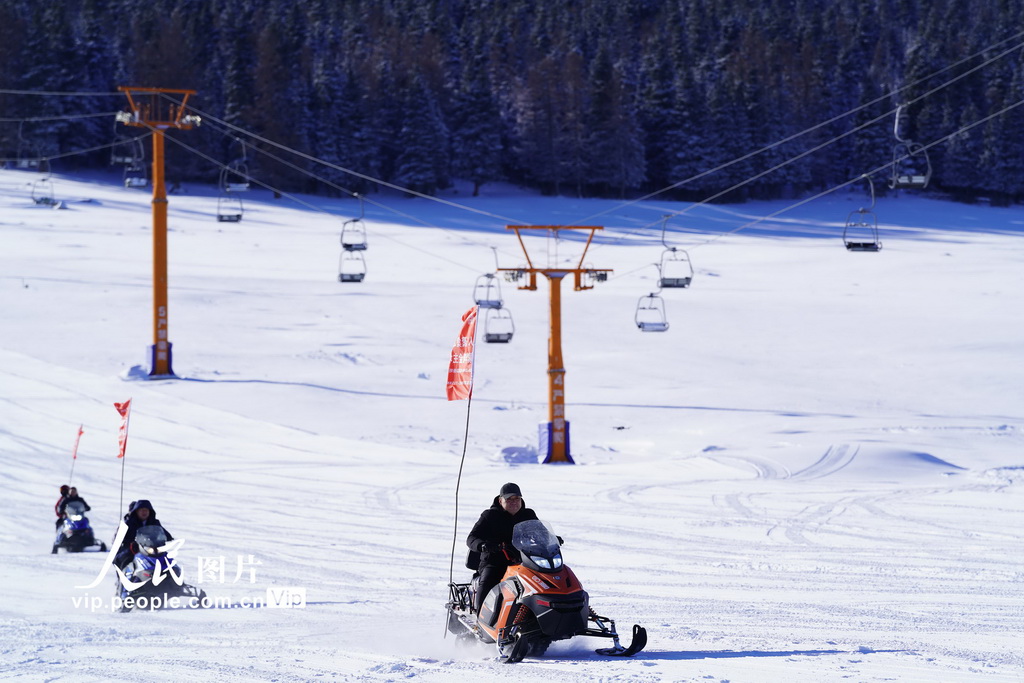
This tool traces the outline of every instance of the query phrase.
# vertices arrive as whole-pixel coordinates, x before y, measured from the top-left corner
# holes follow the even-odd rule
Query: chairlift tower
[[[167,129],[190,130],[200,123],[199,117],[185,114],[187,99],[196,92],[189,90],[121,86],[117,89],[126,95],[130,111],[117,113],[117,121],[128,126],[145,128],[151,131],[153,144],[152,173],[153,194],[152,205],[153,239],[153,311],[154,315],[153,334],[154,343],[151,349],[150,379],[174,378],[168,320],[167,265],[167,202],[164,171],[164,134]],[[171,100],[168,95],[181,95],[181,103]]]
[[[526,283],[518,286],[519,290],[537,290],[537,274],[547,277],[550,284],[550,328],[548,362],[549,411],[546,432],[542,426],[542,435],[547,434],[540,446],[545,453],[544,463],[573,463],[570,452],[569,435],[569,423],[566,419],[565,406],[565,372],[561,341],[561,282],[566,276],[573,275],[574,291],[593,289],[593,284],[584,283],[584,275],[591,282],[606,280],[610,269],[597,269],[583,266],[587,251],[596,231],[604,228],[596,226],[532,226],[510,225],[506,228],[515,232],[527,262],[527,266],[518,268],[499,268],[512,283],[526,278]],[[576,267],[568,268],[556,266],[540,267],[534,264],[523,240],[523,231],[544,231],[557,240],[560,232],[569,230],[590,231]]]

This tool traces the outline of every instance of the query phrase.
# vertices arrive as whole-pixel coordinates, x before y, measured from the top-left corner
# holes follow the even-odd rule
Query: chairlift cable
[[[252,178],[252,182],[272,192],[276,193],[312,210],[329,216],[333,218],[339,218],[338,214],[333,213],[321,207],[306,201],[292,194],[274,187],[260,180]],[[477,273],[479,269],[409,244],[390,235],[382,234],[383,237],[412,250],[452,264]],[[166,139],[194,154],[219,167],[226,166],[219,161],[201,151],[174,137],[167,136]]]
[[[885,170],[891,166],[891,162],[880,166],[818,193],[782,208],[770,214],[758,218],[729,231],[714,236],[688,248],[692,250],[712,243],[724,237],[738,233],[751,227],[828,195],[860,181],[865,178]],[[926,150],[945,142],[1016,108],[1024,105],[1024,98],[1005,107],[999,111],[986,116],[947,135],[939,138],[922,147]],[[648,263],[628,271],[622,272],[609,278],[611,280],[620,279],[636,273],[649,267]]]
[[[362,201],[367,202],[379,208],[427,227],[456,235],[461,239],[475,245],[494,249],[494,247],[468,238],[462,233],[458,233],[448,228],[444,228],[425,221],[420,218],[401,211],[383,203],[373,200],[364,193],[358,193],[334,182],[320,175],[302,167],[273,153],[249,144],[249,148],[294,170],[335,189],[359,199],[361,204],[360,211],[363,212]],[[209,126],[225,135],[231,134],[223,130],[218,130],[218,126]]]
[[[55,96],[73,96],[77,97],[94,96],[111,96],[124,97],[124,93],[120,92],[107,92],[85,91],[80,92],[72,91],[50,91],[28,90],[4,89],[0,89],[0,94],[18,95]]]
[[[874,124],[888,117],[903,108],[928,97],[1008,54],[1013,51],[1024,47],[1024,43],[1020,43],[985,62],[928,91],[913,99],[898,105],[896,109],[890,110],[856,127],[801,153],[794,156],[770,168],[716,193],[679,211],[675,211],[672,215],[681,216],[685,215],[695,208],[705,205],[729,193],[826,147],[866,127]],[[732,164],[737,161],[744,160],[771,147],[767,147],[738,159],[692,177],[688,180],[694,180]],[[593,218],[644,200],[659,193],[655,193],[636,200],[632,200],[594,215],[584,220],[588,221]],[[890,169],[912,155],[908,154],[894,159],[890,162],[869,172],[873,174],[881,170]],[[654,225],[658,222],[654,221],[644,226],[626,231],[637,233]],[[826,194],[858,180],[854,179],[824,192]],[[928,145],[917,151],[925,151],[932,145]],[[988,118],[997,116],[1007,110],[992,115]],[[911,86],[907,85],[900,91]],[[948,136],[935,142],[940,142]],[[595,247],[600,248],[603,244]]]
[[[579,220],[569,225],[585,224],[591,222],[596,218],[646,200],[744,161],[789,142],[894,96],[978,56],[1004,43],[1024,36],[1024,31],[991,45],[957,62],[853,109],[761,148],[636,199],[627,201]],[[815,151],[832,144],[850,135],[891,115],[892,110],[829,140],[776,166],[697,203],[680,213],[701,205],[752,182],[767,174],[792,163]],[[911,104],[931,95],[953,84],[1015,51],[1024,47],[1024,42],[1020,42],[995,56],[904,104]]]
[[[0,118],[0,123],[44,122],[50,121],[70,120],[103,117],[114,117],[119,112],[101,112],[103,113],[82,114],[55,116],[24,117],[12,118]]]
[[[870,176],[889,168],[895,162],[889,162],[851,179],[781,209],[777,211],[749,222],[725,233],[721,233],[690,248],[695,249],[718,240],[726,236],[734,234],[772,218],[811,202],[860,181],[866,176]],[[924,151],[947,141],[967,131],[985,123],[1024,104],[1024,98],[1003,108],[1002,110],[986,116],[951,133],[922,146]]]
[[[46,155],[38,157],[37,161],[47,161],[85,154],[109,148],[126,141],[122,140],[82,149],[75,150],[59,154],[50,155]],[[148,132],[128,140],[132,141],[149,137],[152,133]],[[0,158],[0,162],[16,161],[12,158]]]
[[[297,156],[359,178],[415,196],[452,207],[496,219],[506,224],[515,224],[524,222],[519,220],[503,216],[423,193],[382,180],[319,158],[307,153],[300,151],[251,132],[200,110],[189,104],[186,108],[206,120],[210,120],[264,143],[293,154]],[[174,100],[166,95],[162,97]]]

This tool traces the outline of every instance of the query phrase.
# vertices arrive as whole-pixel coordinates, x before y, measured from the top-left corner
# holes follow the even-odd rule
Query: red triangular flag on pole
[[[132,398],[122,403],[114,403],[114,406],[123,419],[119,428],[118,439],[119,447],[118,458],[124,458],[126,449],[129,422]]]
[[[79,445],[81,436],[84,434],[83,429],[84,425],[80,425],[74,444],[73,451],[73,460],[77,460],[77,452]]]
[[[475,337],[478,312],[478,306],[473,306],[462,316],[463,324],[457,341],[452,349],[448,373],[446,392],[449,401],[467,399],[471,397],[473,382],[473,366],[475,347]]]

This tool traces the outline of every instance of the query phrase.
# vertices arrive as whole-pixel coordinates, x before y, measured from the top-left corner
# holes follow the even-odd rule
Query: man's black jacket
[[[508,564],[504,555],[497,547],[502,543],[511,544],[514,526],[520,522],[538,519],[536,513],[525,505],[525,500],[517,514],[511,515],[502,508],[498,496],[496,496],[491,507],[483,511],[467,538],[467,544],[471,550],[481,553],[479,568],[487,566],[502,567]]]

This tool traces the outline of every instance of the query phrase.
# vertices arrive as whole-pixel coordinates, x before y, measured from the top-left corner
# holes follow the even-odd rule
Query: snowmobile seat
[[[465,563],[465,567],[476,572],[479,568],[481,556],[480,552],[470,549],[467,554],[467,557]]]

